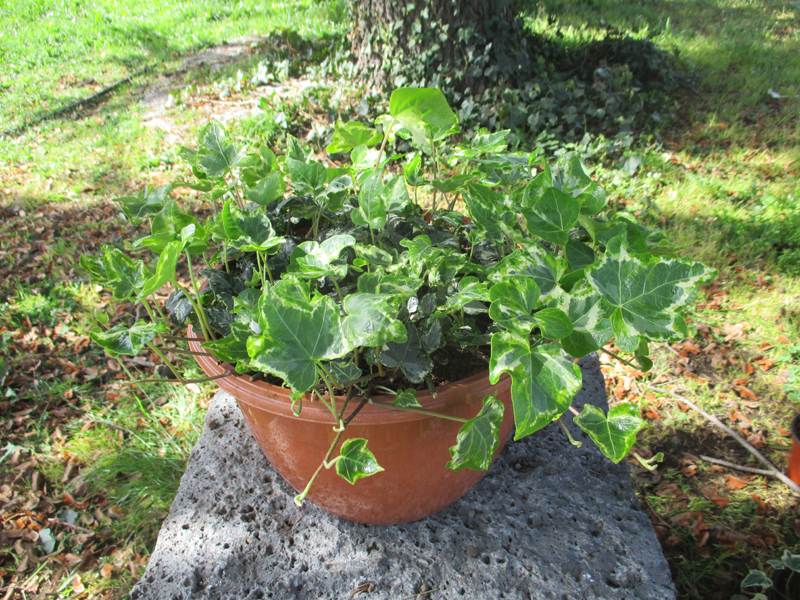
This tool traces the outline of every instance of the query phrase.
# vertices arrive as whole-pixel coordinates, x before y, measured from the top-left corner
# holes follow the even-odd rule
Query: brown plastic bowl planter
[[[791,424],[792,444],[792,450],[789,464],[788,475],[791,480],[800,485],[800,413],[793,420]]]
[[[391,397],[375,397],[372,405],[366,405],[347,428],[340,443],[350,438],[364,438],[384,471],[350,484],[331,469],[323,469],[306,498],[331,513],[347,520],[368,524],[385,525],[417,521],[441,511],[459,499],[480,481],[485,473],[468,469],[453,471],[445,467],[461,424],[455,421],[394,409],[380,404],[391,404]],[[215,380],[216,384],[236,399],[251,433],[269,461],[287,482],[298,492],[303,489],[324,458],[335,436],[333,417],[324,406],[305,397],[300,417],[292,412],[288,389],[236,375]],[[424,409],[466,419],[474,417],[479,412],[484,396],[493,393],[505,404],[505,413],[500,432],[500,451],[510,434],[513,422],[509,377],[505,374],[496,386],[489,385],[488,371],[441,387],[435,399],[427,391],[416,394]],[[195,355],[197,362],[207,375],[214,376],[234,371],[233,367],[208,356]],[[201,352],[200,343],[193,341],[188,344],[194,352]],[[358,406],[357,399],[349,405]]]

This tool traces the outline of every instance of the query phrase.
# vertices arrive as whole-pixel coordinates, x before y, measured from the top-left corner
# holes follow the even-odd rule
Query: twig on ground
[[[628,361],[609,351],[604,348],[601,348],[601,351],[607,354],[618,361],[634,369],[640,370],[640,367]]]
[[[668,395],[691,407],[702,415],[710,422],[727,433],[743,446],[761,462],[768,467],[771,473],[785,483],[795,495],[800,495],[800,486],[775,467],[763,454],[732,429],[724,424],[717,418],[703,410],[686,398],[672,392],[649,385],[650,390]]]
[[[699,457],[704,461],[738,470],[768,476],[773,476],[775,475],[773,471],[738,465],[730,462],[701,455]]]

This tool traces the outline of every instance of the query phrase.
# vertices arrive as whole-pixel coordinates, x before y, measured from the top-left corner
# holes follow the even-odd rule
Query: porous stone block
[[[556,423],[518,442],[509,442],[485,477],[472,491],[442,513],[418,522],[396,526],[370,526],[343,521],[308,503],[302,508],[295,507],[292,490],[270,466],[249,433],[233,397],[219,391],[208,410],[203,435],[191,455],[187,469],[144,576],[130,593],[133,600],[259,600],[364,598],[370,600],[395,600],[421,594],[426,600],[484,599],[667,600],[676,598],[670,572],[651,525],[636,499],[628,465],[613,465],[573,423],[569,412],[562,419],[583,446],[575,449]],[[604,383],[596,356],[581,360],[585,385],[573,404],[589,403],[608,409]]]

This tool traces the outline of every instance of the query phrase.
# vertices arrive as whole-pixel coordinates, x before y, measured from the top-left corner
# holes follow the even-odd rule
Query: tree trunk
[[[480,95],[487,87],[501,85],[516,85],[517,74],[530,70],[529,36],[524,35],[522,19],[516,17],[513,0],[417,0],[413,2],[386,0],[353,0],[353,10],[357,25],[352,35],[353,51],[357,59],[356,71],[368,85],[379,89],[407,85],[438,87],[460,94]]]

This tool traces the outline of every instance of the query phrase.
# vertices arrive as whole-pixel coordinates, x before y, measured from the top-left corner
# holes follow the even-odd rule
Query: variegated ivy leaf
[[[499,431],[502,423],[505,408],[502,402],[494,396],[488,396],[484,399],[482,409],[475,417],[467,421],[461,428],[458,434],[456,444],[449,449],[451,458],[446,467],[456,471],[466,468],[483,471],[487,470],[491,465],[493,457],[499,446]]]
[[[416,277],[409,277],[398,275],[389,275],[379,272],[365,273],[360,276],[357,283],[358,292],[374,294],[390,294],[396,296],[400,296],[407,299],[416,294],[416,293],[423,284],[422,280]]]
[[[477,227],[485,233],[486,238],[502,245],[506,234],[510,233],[516,223],[516,216],[503,205],[503,194],[477,183],[470,183],[463,195],[469,214]]]
[[[349,152],[354,148],[360,145],[374,145],[381,141],[381,134],[375,129],[369,127],[357,121],[350,121],[345,124],[340,121],[337,124],[330,143],[325,150],[330,154],[335,153]]]
[[[571,334],[561,339],[561,346],[571,357],[580,358],[603,347],[613,335],[610,318],[614,308],[592,288],[586,288],[574,294],[565,294],[558,300],[556,305],[567,314],[572,323],[573,329]]]
[[[439,259],[443,254],[443,249],[432,246],[431,239],[426,235],[419,235],[412,240],[404,239],[399,243],[409,250],[401,256],[407,264],[409,269],[409,275],[413,277],[419,277],[425,269],[431,269],[435,268]]]
[[[159,289],[167,283],[175,279],[177,261],[184,246],[184,243],[178,240],[169,243],[161,252],[154,274],[145,283],[140,293],[140,298],[145,298]]]
[[[400,390],[391,405],[402,408],[411,407],[422,407],[416,396],[416,390],[412,389]]]
[[[211,352],[219,360],[238,366],[239,362],[245,365],[249,364],[249,357],[247,349],[247,340],[254,333],[248,325],[242,322],[237,321],[230,324],[231,331],[230,335],[211,341],[204,342],[201,347]]]
[[[543,303],[561,293],[558,282],[567,270],[567,263],[563,258],[555,256],[549,251],[535,243],[529,243],[521,249],[516,250],[501,260],[489,273],[488,278],[494,283],[511,280],[515,278],[530,278],[537,283]]]
[[[528,231],[532,234],[538,236],[545,241],[562,246],[566,245],[569,239],[568,232],[576,225],[580,211],[580,205],[572,196],[553,187],[549,187],[541,196],[537,196],[526,189],[523,195],[522,208],[522,214],[526,221]]]
[[[555,340],[559,340],[571,334],[573,330],[572,321],[564,312],[556,308],[545,308],[533,314],[533,318],[537,326],[541,331],[541,335],[546,339]]]
[[[335,275],[341,278],[347,274],[347,264],[334,264],[344,249],[357,243],[354,237],[349,235],[337,235],[329,238],[320,244],[315,241],[304,242],[297,247],[292,254],[291,261],[287,272],[294,273],[303,278],[312,279]]]
[[[209,177],[214,178],[222,177],[246,157],[246,147],[238,148],[229,142],[223,129],[218,125],[214,124],[209,126],[205,131],[202,138],[202,147],[198,155],[197,163]]]
[[[382,363],[391,368],[399,366],[406,377],[413,383],[421,383],[427,375],[431,373],[433,366],[431,359],[421,348],[419,336],[415,326],[410,322],[405,324],[407,336],[406,341],[401,343],[389,342],[383,347],[380,357]]]
[[[449,135],[458,131],[458,120],[441,91],[436,88],[401,88],[395,90],[390,97],[390,113],[394,121],[405,130],[409,132],[415,145],[431,153],[430,143],[441,140]]]
[[[402,323],[395,318],[398,310],[394,296],[386,294],[371,294],[358,293],[350,294],[344,298],[343,307],[347,316],[343,320],[343,333],[352,347],[367,346],[374,347],[383,345],[390,341],[401,343],[406,342],[406,330]]]
[[[605,193],[601,185],[593,181],[585,171],[579,157],[573,154],[565,163],[561,160],[552,173],[553,186],[575,197],[580,205],[582,214],[593,215],[601,211],[605,205],[606,198]]]
[[[697,284],[711,279],[717,273],[697,262],[648,255],[640,256],[630,254],[623,238],[619,237],[610,240],[605,254],[596,266],[586,270],[587,279],[600,295],[614,307],[610,320],[617,345],[625,352],[635,352],[640,346],[640,336],[646,340],[673,340],[687,337],[688,333],[685,321],[677,312],[693,300]]]
[[[284,238],[275,236],[274,230],[268,217],[261,210],[249,211],[241,211],[233,205],[233,201],[229,200],[225,204],[220,216],[227,237],[230,245],[245,252],[261,251],[266,252],[275,251],[283,243]]]
[[[247,347],[252,367],[282,378],[294,391],[307,392],[318,380],[317,363],[323,360],[329,360],[343,356],[351,349],[343,335],[339,308],[328,296],[321,297],[312,303],[277,293],[273,288],[263,295],[259,303],[259,326],[263,335],[249,337]]]
[[[163,322],[154,323],[138,320],[131,328],[121,325],[114,327],[105,332],[98,326],[94,327],[90,332],[91,339],[106,350],[111,356],[128,355],[135,356],[160,333],[168,330],[167,324]]]
[[[351,361],[338,360],[334,360],[328,363],[328,368],[338,384],[343,384],[360,378],[363,374],[362,370]]]
[[[347,480],[349,483],[354,484],[358,479],[372,475],[384,470],[378,463],[371,451],[366,448],[367,440],[362,438],[352,438],[345,441],[340,448],[340,455],[336,460],[336,470],[337,474]]]
[[[490,382],[495,385],[503,372],[510,373],[512,380],[511,394],[516,428],[515,441],[542,428],[560,416],[569,406],[575,394],[580,390],[582,378],[579,367],[562,356],[560,346],[557,342],[531,348],[528,339],[511,332],[493,334],[491,343]]]
[[[351,219],[355,225],[365,225],[374,230],[382,229],[385,225],[387,220],[387,213],[384,198],[384,193],[382,181],[382,172],[379,168],[365,172],[360,181],[360,190],[358,198],[358,207],[351,214]]]
[[[316,162],[309,163],[287,157],[286,162],[292,182],[292,186],[296,195],[307,195],[315,198],[323,193],[327,178],[327,172],[326,168],[323,164]]]
[[[411,201],[404,177],[397,176],[387,180],[384,186],[383,191],[385,205],[387,213],[402,215],[411,207]]]
[[[645,425],[639,414],[639,407],[634,403],[626,403],[613,406],[609,409],[607,417],[599,408],[586,404],[580,414],[574,418],[574,422],[591,437],[605,455],[616,464],[621,461],[629,452],[636,440],[636,434]]]
[[[102,257],[83,255],[80,258],[81,267],[89,273],[93,281],[111,291],[116,300],[130,300],[137,296],[143,288],[146,280],[151,274],[141,260],[134,261],[117,249],[112,247],[103,247],[104,252]]]
[[[477,277],[471,276],[467,276],[458,281],[456,293],[448,298],[445,304],[445,309],[449,311],[461,310],[464,306],[472,302],[485,302],[489,301],[488,283],[479,281]]]
[[[539,298],[539,288],[535,281],[528,278],[513,278],[496,284],[489,290],[489,296],[492,303],[489,310],[489,315],[494,322],[509,330],[516,331],[527,336],[537,323],[531,315],[533,309],[540,305]]]
[[[286,189],[286,184],[282,173],[276,169],[268,174],[262,179],[251,189],[246,194],[247,199],[261,206],[266,206],[277,199],[282,197]]]

